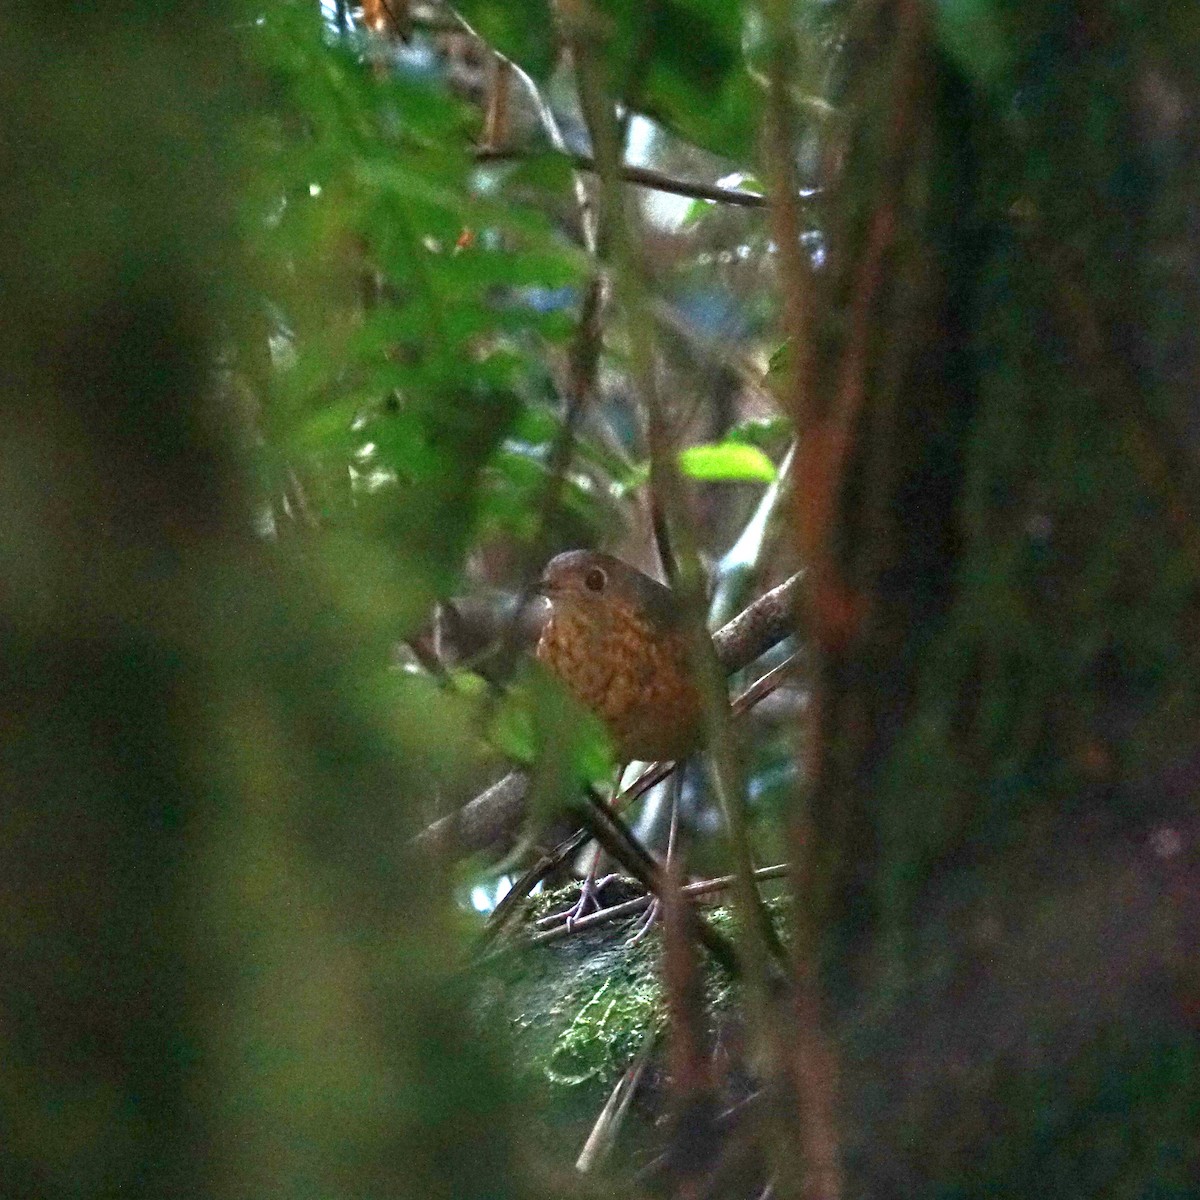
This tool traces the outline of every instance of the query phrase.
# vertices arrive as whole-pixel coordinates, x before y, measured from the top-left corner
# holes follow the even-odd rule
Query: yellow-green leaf
[[[776,477],[775,467],[765,453],[756,447],[734,441],[689,447],[679,454],[679,465],[684,474],[696,479],[707,481],[753,482],[772,482]]]

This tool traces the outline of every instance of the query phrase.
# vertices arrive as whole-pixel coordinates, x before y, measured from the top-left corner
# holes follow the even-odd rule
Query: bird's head
[[[602,613],[619,609],[635,614],[652,627],[674,627],[678,622],[674,597],[670,589],[628,564],[610,555],[591,550],[574,550],[559,554],[547,563],[537,590],[549,600],[552,611],[570,611],[575,614]]]

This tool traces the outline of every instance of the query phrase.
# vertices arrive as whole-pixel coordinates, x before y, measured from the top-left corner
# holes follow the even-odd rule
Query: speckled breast
[[[684,642],[678,631],[656,631],[626,608],[606,605],[603,623],[571,611],[555,612],[545,625],[537,649],[537,657],[559,676],[575,697],[604,720],[617,745],[619,755],[626,760],[678,759],[697,747],[702,727],[700,697],[688,674]]]

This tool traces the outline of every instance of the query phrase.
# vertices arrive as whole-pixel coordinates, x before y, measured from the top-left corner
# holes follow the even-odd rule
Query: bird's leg
[[[670,863],[675,852],[682,781],[682,765],[669,780],[671,813],[665,862]],[[657,920],[661,910],[661,903],[657,896],[653,896],[648,907],[625,944],[627,949],[637,945],[647,934]]]
[[[603,888],[618,876],[612,873],[597,879],[598,868],[602,852],[601,847],[597,844],[587,874],[581,884],[580,893],[576,903],[562,914],[566,928],[570,932],[577,921],[592,912],[599,911],[601,907],[599,895]],[[609,801],[611,805],[619,793],[625,765],[618,769],[610,795]]]
[[[601,910],[600,894],[604,887],[618,877],[614,872],[597,879],[598,868],[602,851],[597,847],[587,874],[581,884],[579,897],[574,905],[563,913],[564,922],[568,932],[572,930],[576,921],[592,912]]]

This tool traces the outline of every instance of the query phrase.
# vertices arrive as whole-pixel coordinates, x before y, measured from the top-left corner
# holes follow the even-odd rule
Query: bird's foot
[[[637,923],[630,936],[625,943],[625,949],[634,947],[643,940],[658,920],[662,908],[658,897],[651,897],[650,903],[646,910]]]
[[[597,879],[590,873],[582,882],[578,899],[572,907],[557,916],[561,917],[568,932],[572,931],[576,923],[582,918],[601,909],[600,893],[608,884],[620,877],[615,874],[610,874]]]

